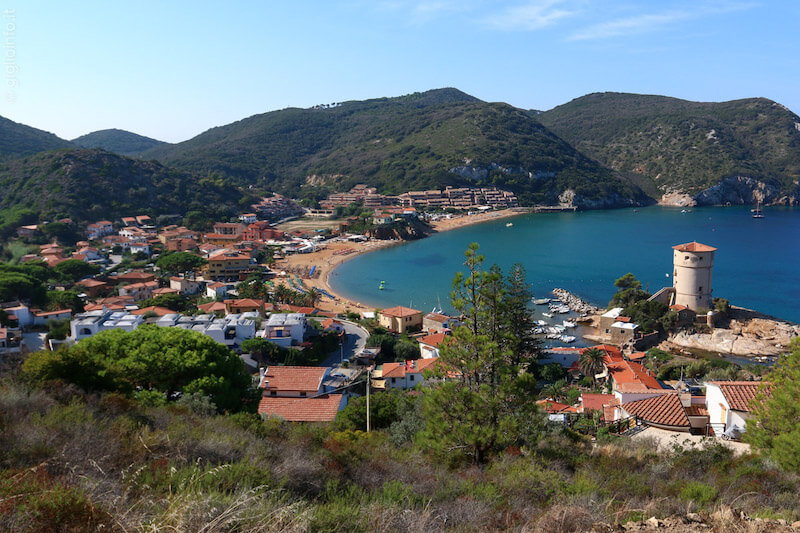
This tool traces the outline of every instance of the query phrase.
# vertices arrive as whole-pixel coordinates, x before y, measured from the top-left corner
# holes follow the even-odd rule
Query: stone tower
[[[673,246],[673,259],[674,268],[673,277],[673,287],[675,291],[674,305],[683,305],[696,312],[703,310],[707,311],[713,309],[712,296],[712,276],[714,256],[716,248],[696,242],[692,242]]]

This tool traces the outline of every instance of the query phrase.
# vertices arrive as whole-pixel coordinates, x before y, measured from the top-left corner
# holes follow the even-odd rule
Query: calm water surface
[[[550,291],[556,287],[564,288],[595,304],[606,306],[614,291],[613,281],[626,272],[633,272],[651,292],[672,284],[672,246],[694,240],[716,247],[713,284],[713,296],[728,298],[734,304],[754,309],[796,322],[800,320],[800,209],[767,208],[764,219],[752,219],[748,207],[694,208],[683,214],[680,208],[648,207],[649,208],[546,214],[531,214],[454,230],[357,257],[339,266],[329,278],[334,289],[352,299],[377,307],[404,305],[427,311],[440,306],[448,310],[452,279],[456,271],[463,269],[463,252],[471,242],[479,242],[487,267],[496,262],[505,272],[514,263],[523,263],[537,298],[551,296]],[[384,291],[378,289],[381,279],[386,282]]]

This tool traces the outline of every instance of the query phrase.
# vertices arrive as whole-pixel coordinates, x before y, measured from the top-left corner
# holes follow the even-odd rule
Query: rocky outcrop
[[[698,204],[697,203],[694,198],[687,194],[679,191],[671,190],[663,194],[661,198],[658,202],[659,205],[682,207],[692,207]]]
[[[741,356],[775,356],[785,352],[788,345],[793,338],[800,336],[800,326],[765,318],[753,318],[745,320],[731,320],[728,328],[716,328],[710,333],[694,333],[687,331],[682,331],[670,336],[667,342],[677,347],[702,350],[716,353]]]
[[[407,241],[420,239],[428,236],[431,232],[431,227],[421,221],[408,221],[404,223],[395,223],[378,226],[369,230],[366,234],[371,238],[381,240],[400,240]]]
[[[579,313],[592,314],[596,314],[600,312],[600,309],[592,305],[564,289],[559,288],[555,288],[552,292],[559,300],[568,306],[571,310]]]
[[[646,205],[644,199],[627,198],[617,194],[609,194],[594,198],[585,197],[578,194],[573,189],[565,189],[558,197],[558,204],[563,207],[575,207],[581,210],[608,209],[627,207],[636,207]]]
[[[782,193],[779,187],[747,176],[736,176],[724,179],[718,184],[698,193],[694,198],[697,205],[750,205],[760,202],[764,205],[800,205],[800,188],[791,193]]]

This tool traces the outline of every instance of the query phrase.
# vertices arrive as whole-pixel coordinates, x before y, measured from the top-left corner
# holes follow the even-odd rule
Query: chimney
[[[683,407],[690,407],[691,405],[691,393],[690,391],[686,391],[684,392],[680,392],[679,394],[679,398]]]

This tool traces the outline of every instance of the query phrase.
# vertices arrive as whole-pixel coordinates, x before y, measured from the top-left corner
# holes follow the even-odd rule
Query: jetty
[[[533,213],[559,212],[575,212],[579,209],[575,206],[554,206],[538,205],[533,207]]]
[[[601,310],[597,307],[588,303],[564,289],[559,288],[555,288],[552,292],[556,297],[573,311],[584,314],[598,314]]]

